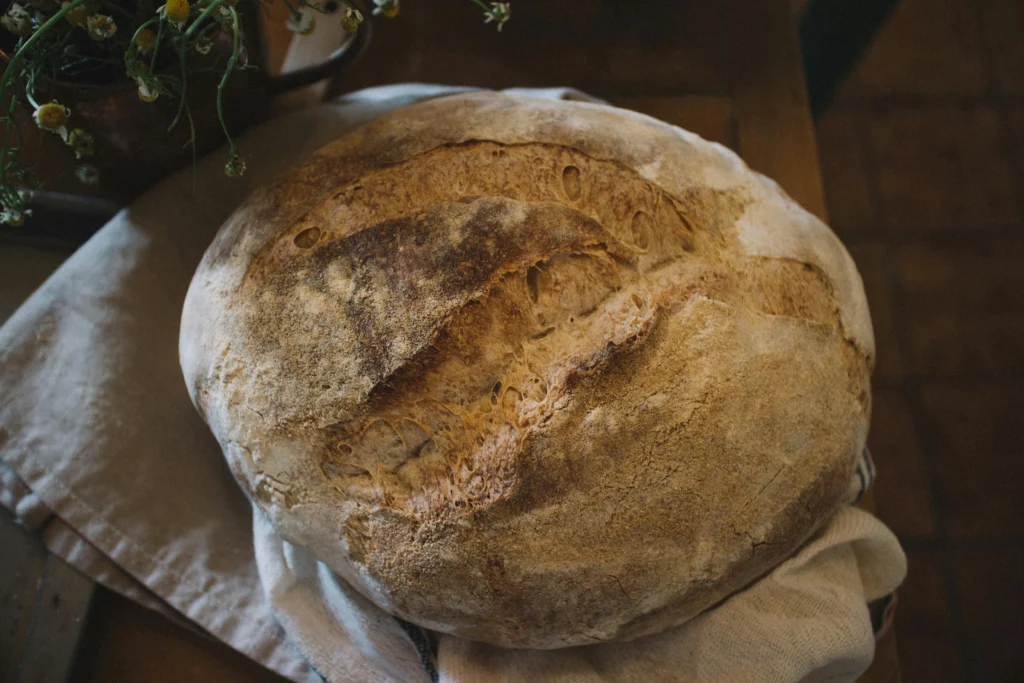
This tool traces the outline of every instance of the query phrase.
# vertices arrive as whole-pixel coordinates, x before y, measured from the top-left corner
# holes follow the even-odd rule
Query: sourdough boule
[[[493,93],[438,98],[392,112],[324,148],[246,202],[220,230],[193,279],[183,311],[180,359],[192,400],[215,434],[238,481],[284,539],[305,548],[380,607],[426,628],[511,647],[554,648],[641,636],[683,623],[771,569],[801,545],[837,508],[868,430],[873,337],[862,285],[851,259],[831,231],[725,148],[648,117],[602,105]]]

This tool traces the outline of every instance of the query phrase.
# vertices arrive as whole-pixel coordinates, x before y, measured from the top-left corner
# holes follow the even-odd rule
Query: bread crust
[[[637,637],[683,623],[766,572],[801,545],[837,507],[867,433],[874,342],[861,280],[848,254],[830,230],[723,147],[648,117],[606,106],[492,92],[439,98],[395,111],[333,143],[245,203],[220,231],[201,263],[186,298],[180,341],[181,367],[194,402],[219,440],[236,478],[285,539],[305,547],[380,606],[423,627],[511,647],[553,648]]]

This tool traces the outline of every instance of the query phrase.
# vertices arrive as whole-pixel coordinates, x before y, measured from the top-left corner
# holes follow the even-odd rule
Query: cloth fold
[[[876,519],[858,508],[844,507],[796,554],[760,580],[679,628],[633,641],[551,651],[508,650],[458,638],[442,638],[439,653],[442,681],[492,683],[544,682],[581,683],[648,681],[675,683],[714,681],[741,683],[781,683],[855,680],[870,663],[875,649],[866,602],[888,594],[897,587],[896,573],[881,576],[876,567],[900,567],[904,559],[890,532]]]
[[[68,259],[0,329],[0,502],[44,538],[50,550],[107,587],[214,637],[294,681],[430,681],[409,630],[354,591],[303,550],[281,540],[236,486],[214,440],[188,399],[177,361],[177,340],[182,302],[194,269],[220,225],[250,192],[328,142],[390,110],[420,100],[473,89],[406,84],[365,90],[325,105],[279,118],[247,133],[238,143],[251,156],[250,171],[241,179],[224,178],[222,155],[213,155],[166,181],[119,214]],[[871,661],[873,644],[866,602],[893,591],[905,574],[905,561],[893,535],[867,513],[845,507],[800,552],[766,577],[683,627],[645,639],[549,652],[510,651],[447,636],[436,636],[439,679],[459,683],[537,679],[544,681],[791,681],[850,680]],[[556,88],[535,95],[592,100],[576,91]],[[851,492],[866,486],[851,481]]]

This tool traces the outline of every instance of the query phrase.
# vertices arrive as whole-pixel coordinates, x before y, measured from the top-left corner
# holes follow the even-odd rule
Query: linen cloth
[[[872,660],[874,641],[866,603],[892,593],[905,576],[905,559],[894,536],[880,522],[861,510],[845,506],[795,555],[765,577],[684,626],[639,640],[551,651],[512,651],[439,634],[427,636],[378,609],[303,550],[279,539],[260,512],[251,507],[229,473],[215,441],[189,401],[177,360],[178,325],[186,289],[204,250],[228,215],[249,193],[328,142],[383,113],[415,101],[472,89],[404,84],[361,91],[331,103],[276,119],[244,135],[238,143],[250,158],[249,171],[241,180],[223,176],[224,154],[215,154],[169,179],[121,212],[71,257],[0,327],[0,501],[27,526],[40,532],[51,551],[110,589],[208,634],[294,681],[423,683],[433,678],[452,683],[636,681],[852,681]],[[868,485],[874,469],[865,460],[850,488],[851,502]],[[588,99],[571,89],[531,91],[544,97]]]

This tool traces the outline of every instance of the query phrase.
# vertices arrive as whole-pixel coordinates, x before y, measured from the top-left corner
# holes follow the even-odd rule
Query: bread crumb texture
[[[382,608],[425,627],[510,647],[553,648],[637,637],[683,623],[769,570],[803,543],[836,508],[867,432],[873,341],[862,285],[850,259],[831,231],[725,149],[655,120],[605,106],[481,92],[437,99],[396,111],[341,139],[249,200],[223,227],[191,283],[182,322],[180,360],[194,401],[218,438],[236,477],[285,538],[306,547]]]

